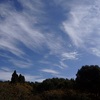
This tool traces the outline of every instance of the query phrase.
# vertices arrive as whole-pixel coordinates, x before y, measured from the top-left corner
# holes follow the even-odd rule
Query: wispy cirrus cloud
[[[39,61],[39,63],[47,65],[59,67],[59,68],[64,69],[68,67],[67,63],[65,63],[66,61],[71,60],[78,60],[79,58],[79,53],[75,51],[71,52],[65,52],[63,50],[59,56],[59,60],[55,62],[52,63],[50,60],[46,60],[46,59]]]
[[[47,20],[46,17],[46,13],[44,9],[44,5],[42,1],[41,3],[41,0],[33,1],[32,0],[26,1],[21,0],[20,2],[19,0],[17,1],[21,4],[19,5],[22,6],[20,11],[17,11],[17,8],[13,7],[11,2],[5,3],[7,4],[1,3],[0,6],[0,15],[2,19],[0,19],[1,23],[0,24],[0,49],[11,53],[18,57],[23,59],[23,58],[27,57],[26,50],[21,47],[24,46],[29,49],[33,51],[34,52],[39,52],[43,50],[48,49],[48,55],[53,55],[59,57],[63,55],[61,54],[67,53],[67,44],[63,39],[61,35],[57,35],[57,33],[53,32],[50,33],[46,31],[41,31],[37,24],[41,23],[41,21],[43,21]],[[24,68],[29,65],[30,67],[30,64],[26,62],[21,62],[20,60],[18,64],[17,62],[19,61],[15,61],[17,59],[13,60],[9,60],[16,66],[21,66]]]
[[[10,68],[6,67],[1,67],[0,69],[5,72],[11,72],[12,70]]]
[[[33,7],[35,6],[33,6],[30,8],[31,3],[25,3],[25,4],[29,4],[26,6],[22,6],[24,7],[22,11],[23,12],[18,12],[14,10],[9,10],[14,8],[12,6],[12,4],[11,6],[8,2],[8,4],[4,5],[6,4],[0,4],[1,5],[0,8],[3,8],[0,10],[1,14],[0,12],[2,18],[0,21],[1,21],[0,28],[0,37],[1,35],[0,44],[0,48],[6,50],[7,50],[12,53],[19,56],[20,55],[25,53],[20,49],[19,48],[18,42],[21,42],[22,43],[27,47],[33,50],[35,49],[33,48],[39,47],[37,46],[41,47],[40,45],[42,44],[42,40],[46,40],[44,38],[44,35],[42,34],[34,28],[34,24],[35,24],[37,20],[36,21],[35,16],[39,14],[37,13],[40,13],[40,11],[38,12],[37,10],[37,12],[32,9],[38,9]],[[31,14],[32,11],[29,10],[33,10],[34,14]],[[21,4],[24,4],[24,2],[23,0],[23,3]],[[5,20],[2,21],[2,19],[3,19]],[[36,17],[36,19],[37,18],[39,17]],[[27,10],[28,8],[28,12]]]
[[[30,68],[34,65],[31,60],[26,60],[28,59],[24,60],[26,59],[22,60],[21,58],[21,60],[15,59],[9,59],[9,63],[10,62],[15,66],[21,68]]]
[[[100,57],[100,47],[99,49],[97,48],[91,48],[92,53],[97,56]]]
[[[47,64],[48,66],[52,66],[52,69],[45,69],[45,65],[43,71],[41,72],[54,74],[58,74],[60,73],[53,69],[55,66],[60,68],[61,69],[68,67],[68,66],[65,61],[70,60],[74,60],[78,58],[78,52],[73,52],[75,51],[68,40],[67,36],[64,32],[67,32],[66,29],[66,25],[68,27],[67,23],[71,22],[70,24],[74,24],[72,22],[73,17],[68,21],[70,22],[64,21],[62,23],[62,20],[58,21],[57,24],[61,22],[62,28],[66,31],[62,32],[62,31],[59,26],[55,27],[60,29],[57,29],[57,33],[54,29],[56,24],[54,24],[61,16],[55,21],[53,20],[55,20],[53,16],[51,20],[48,14],[48,11],[48,10],[45,10],[46,8],[44,1],[38,0],[35,1],[31,0],[17,0],[18,5],[16,5],[20,7],[16,7],[14,4],[14,1],[9,1],[5,3],[0,3],[0,47],[1,52],[0,54],[1,57],[7,58],[7,62],[8,62],[12,65],[18,68],[31,68],[35,65],[36,66],[35,64],[42,59],[44,65]],[[75,45],[79,43],[77,42],[82,42],[78,40],[77,41],[78,36],[80,38],[77,34],[76,38],[73,37]],[[33,76],[29,78],[30,74],[28,77],[27,75],[27,79],[32,80],[32,78],[37,79],[33,77]],[[47,24],[49,23],[54,26],[49,28],[48,27],[51,26]],[[35,54],[39,55],[39,57],[37,57],[35,56],[34,58],[34,54]],[[36,58],[37,60],[34,65],[34,59]],[[56,13],[56,11],[58,6],[54,9]],[[70,36],[72,39],[73,34],[72,32],[72,35]],[[38,78],[40,80],[44,78]],[[56,59],[55,63],[53,60],[54,59],[55,60]],[[66,36],[66,37],[63,38],[63,36]],[[73,10],[69,10],[74,12]],[[3,54],[1,54],[2,52],[3,50]],[[53,6],[48,5],[51,7]],[[53,12],[51,11],[49,11],[49,12]],[[73,16],[71,15],[70,13],[70,16]],[[48,16],[49,18],[46,17]],[[62,33],[59,32],[61,31]],[[82,41],[83,44],[83,39]]]
[[[66,20],[62,22],[62,24],[63,28],[62,28],[65,32],[70,38],[72,40],[73,44],[79,48],[83,48],[87,51],[91,52],[93,54],[97,55],[97,53],[91,48],[95,48],[99,50],[100,50],[100,40],[99,36],[100,38],[100,32],[99,34],[100,28],[99,29],[100,24],[100,20],[99,22],[100,16],[100,8],[99,6],[100,2],[99,0],[95,1],[93,0],[90,2],[87,0],[82,1],[78,0],[77,1],[75,0],[70,1],[68,5],[67,1],[63,0],[59,0],[58,5],[60,1],[62,8],[66,11],[67,11],[67,7],[69,7],[69,11],[67,12],[66,13]],[[54,1],[58,2],[56,0]]]
[[[20,49],[19,43],[21,43],[25,45],[28,48],[36,52],[40,49],[44,49],[41,47],[44,45],[49,49],[51,53],[56,54],[60,52],[62,51],[60,50],[64,50],[64,45],[63,47],[64,42],[62,38],[60,36],[56,36],[56,39],[55,37],[56,34],[55,33],[51,33],[45,32],[43,33],[36,28],[35,25],[38,21],[39,24],[39,20],[41,22],[42,17],[41,15],[41,19],[39,15],[40,13],[42,16],[43,11],[44,10],[40,9],[42,4],[40,1],[32,2],[28,1],[26,2],[22,1],[18,1],[22,3],[21,4],[23,8],[24,9],[20,12],[18,12],[14,10],[9,10],[13,8],[9,3],[5,5],[4,4],[0,4],[2,9],[0,12],[2,17],[3,15],[4,19],[0,25],[0,33],[1,37],[0,41],[1,49],[7,50],[8,51],[16,55],[21,56],[25,54],[21,47]],[[39,6],[33,7],[35,6],[31,5],[36,3]],[[55,41],[56,40],[56,43]]]
[[[76,52],[71,52],[67,53],[63,53],[62,56],[62,60],[66,60],[71,59],[69,60],[74,60],[78,59],[77,56],[80,55]]]
[[[41,69],[43,70],[39,70],[46,73],[54,74],[58,74],[60,73],[52,69]]]

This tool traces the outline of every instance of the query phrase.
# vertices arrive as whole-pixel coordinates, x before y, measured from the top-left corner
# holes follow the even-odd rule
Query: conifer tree
[[[24,83],[25,81],[25,77],[20,74],[18,78],[18,82],[20,83]]]
[[[17,83],[18,81],[18,74],[16,73],[16,69],[12,75],[11,79],[11,83]]]

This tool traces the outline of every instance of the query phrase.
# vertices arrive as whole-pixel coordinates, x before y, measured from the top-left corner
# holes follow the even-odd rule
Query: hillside
[[[76,75],[77,76],[76,79],[71,79],[57,78],[47,79],[40,83],[36,82],[24,82],[20,81],[12,82],[12,80],[10,81],[0,82],[0,100],[100,100],[100,88],[99,84],[100,80],[100,67],[98,66],[86,66],[88,65],[84,66],[79,70],[78,71]],[[87,78],[86,76],[87,74]],[[12,75],[13,77],[13,74]],[[86,77],[83,77],[84,76]]]

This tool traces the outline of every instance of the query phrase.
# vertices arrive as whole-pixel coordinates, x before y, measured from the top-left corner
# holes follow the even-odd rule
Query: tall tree
[[[18,78],[18,82],[20,83],[24,83],[25,81],[25,77],[20,74]]]
[[[18,81],[18,74],[16,72],[16,70],[15,70],[12,75],[11,79],[11,83],[17,83]]]
[[[78,71],[76,75],[77,77],[76,78],[76,82],[79,88],[85,90],[92,92],[99,92],[100,88],[100,67],[97,65],[92,65],[88,66],[90,65],[86,65],[84,66],[79,70]]]

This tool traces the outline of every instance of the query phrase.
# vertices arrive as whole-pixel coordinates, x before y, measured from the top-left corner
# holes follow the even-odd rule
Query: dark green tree
[[[18,78],[18,82],[20,83],[24,83],[25,81],[25,77],[20,74]]]
[[[92,65],[88,66],[90,65],[86,65],[84,66],[79,70],[78,71],[76,75],[76,83],[79,88],[83,90],[91,92],[96,92],[94,93],[100,92],[100,67],[97,65]]]
[[[18,81],[18,74],[16,72],[16,70],[15,70],[12,75],[11,79],[11,83],[17,83]]]

